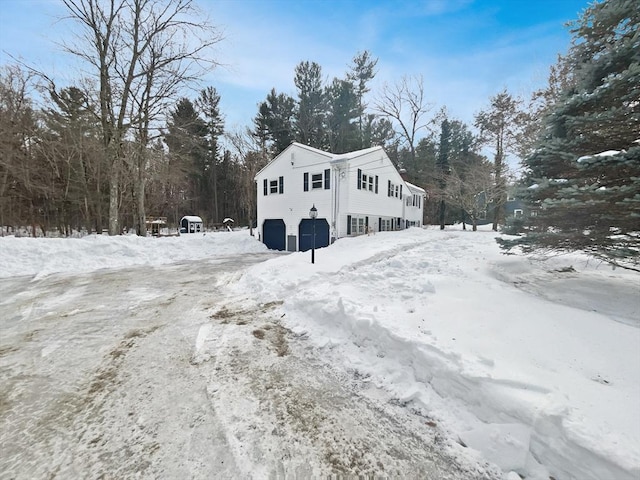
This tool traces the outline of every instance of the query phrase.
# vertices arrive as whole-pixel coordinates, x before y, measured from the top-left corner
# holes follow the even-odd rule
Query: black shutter
[[[360,189],[361,189],[362,175],[362,171],[363,170],[359,169],[357,171],[358,176],[357,179],[357,188]]]
[[[398,198],[402,199],[402,195],[403,189],[401,184],[400,187],[400,197]]]
[[[330,189],[330,169],[325,169],[324,172],[324,189]]]
[[[378,177],[376,174],[375,179],[375,194],[378,194]]]
[[[264,179],[263,184],[263,194],[266,196],[268,193],[268,180],[266,179]]]
[[[379,232],[382,231],[382,219],[383,218],[379,217],[378,222],[378,230]]]
[[[347,215],[347,235],[350,235],[351,233],[351,215]]]
[[[367,227],[368,229],[369,223],[369,218],[367,215],[365,218],[365,227]]]
[[[281,176],[279,178],[279,194],[283,194],[284,192],[284,178],[285,177]]]
[[[309,191],[309,174],[310,173],[306,172],[304,174],[304,191]]]
[[[392,189],[391,182],[392,181],[388,180],[388,197],[391,197],[392,195]]]

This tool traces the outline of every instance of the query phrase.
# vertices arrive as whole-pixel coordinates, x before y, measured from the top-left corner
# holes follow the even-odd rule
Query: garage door
[[[263,224],[263,242],[269,249],[278,250],[285,250],[286,246],[285,241],[285,222],[281,219],[266,219]]]
[[[299,251],[306,251],[311,249],[313,245],[314,220],[310,219],[302,219],[299,225]],[[318,218],[319,219],[315,219],[315,248],[325,247],[329,245],[329,226],[327,220]]]

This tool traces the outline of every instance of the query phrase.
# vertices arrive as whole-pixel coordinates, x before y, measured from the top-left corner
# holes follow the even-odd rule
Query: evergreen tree
[[[440,188],[440,197],[439,213],[440,229],[444,231],[445,225],[445,208],[446,210],[445,194],[447,183],[447,178],[450,172],[449,157],[451,135],[451,131],[449,121],[445,118],[442,122],[438,155],[436,164],[437,170],[437,175],[439,179],[438,183]]]
[[[327,102],[326,125],[326,132],[329,149],[332,153],[343,153],[355,150],[361,149],[361,142],[357,124],[359,113],[358,99],[350,82],[335,78],[332,83],[326,90],[325,97]]]
[[[322,75],[320,65],[314,62],[305,61],[300,63],[296,68],[294,82],[298,92],[298,100],[295,118],[296,124],[296,137],[299,142],[315,148],[324,148],[325,133],[323,129],[324,122],[325,104],[325,97],[322,85]]]
[[[295,114],[295,100],[291,97],[285,94],[278,94],[275,89],[272,89],[265,101],[259,104],[259,109],[258,114],[254,120],[254,134],[259,138],[263,137],[271,142],[270,149],[270,153],[275,156],[281,152],[293,142],[295,138],[294,118]]]
[[[170,211],[187,210],[191,213],[201,213],[207,179],[207,127],[205,123],[199,116],[192,101],[186,98],[181,98],[170,115],[165,141],[169,150],[169,161],[167,175],[167,195]],[[176,217],[180,216],[177,212]]]
[[[527,219],[524,236],[515,240],[500,242],[507,251],[519,245],[526,253],[541,249],[556,250],[582,250],[609,262],[637,269],[640,262],[640,52],[638,45],[640,14],[636,0],[609,0],[591,5],[572,27],[573,39],[567,57],[576,84],[567,90],[545,120],[544,134],[536,151],[525,160],[527,193],[530,206],[538,214]]]
[[[219,108],[220,96],[214,87],[208,87],[202,90],[196,104],[199,110],[204,117],[206,128],[206,147],[204,171],[205,179],[203,195],[203,199],[207,199],[204,207],[207,214],[207,219],[217,223],[221,223],[218,190],[219,192],[221,156],[219,150],[219,140],[224,132],[224,120]]]
[[[366,51],[357,54],[353,59],[353,63],[350,71],[347,75],[347,79],[352,82],[357,100],[358,112],[358,128],[360,135],[360,144],[357,148],[364,148],[368,146],[365,143],[365,129],[364,118],[366,107],[364,100],[364,95],[369,91],[368,84],[375,76],[375,68],[379,59],[372,58],[370,52]]]
[[[394,148],[396,143],[396,134],[392,122],[388,119],[384,117],[378,117],[374,114],[366,114],[364,119],[363,134],[363,139],[362,148],[369,148],[375,146],[382,146],[387,152]]]

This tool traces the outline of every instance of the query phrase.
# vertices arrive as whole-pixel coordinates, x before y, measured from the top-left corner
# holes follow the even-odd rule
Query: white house
[[[396,230],[422,225],[425,190],[404,180],[380,146],[343,154],[333,154],[297,143],[293,143],[256,174],[257,192],[257,225],[259,237],[270,249],[294,251],[305,251],[312,247],[315,233],[315,248],[326,246],[338,238],[378,231]],[[317,214],[315,221],[308,217],[311,207],[316,206]]]

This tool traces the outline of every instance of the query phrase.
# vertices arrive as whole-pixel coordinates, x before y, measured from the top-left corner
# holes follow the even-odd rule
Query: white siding
[[[422,226],[423,218],[424,204],[426,197],[425,191],[421,188],[415,186],[406,182],[408,194],[405,200],[405,220],[417,226]]]
[[[293,144],[284,151],[256,175],[258,212],[257,219],[257,228],[261,232],[264,219],[283,219],[286,226],[286,236],[293,235],[298,236],[298,226],[302,218],[309,218],[309,212],[314,203],[318,211],[318,218],[326,218],[330,224],[331,204],[331,190],[324,190],[324,183],[320,189],[312,189],[310,184],[309,191],[304,191],[304,173],[314,174],[320,173],[324,174],[324,170],[330,170],[330,154],[324,154]],[[279,177],[283,177],[284,194],[270,194],[264,195],[263,183],[265,179],[269,182],[274,180],[278,181]]]
[[[405,183],[382,148],[377,147],[342,155],[334,155],[295,143],[284,151],[256,175],[258,213],[257,218],[258,231],[262,232],[264,219],[283,219],[286,226],[286,235],[298,237],[298,229],[301,219],[309,218],[309,210],[315,204],[319,219],[326,219],[330,227],[330,237],[339,238],[348,235],[348,217],[367,218],[371,229],[375,231],[379,230],[379,219],[393,220],[393,229],[398,228],[397,219],[401,219],[399,227],[404,228],[407,221],[422,221],[422,207],[407,207],[405,198],[411,194],[410,186]],[[358,189],[358,170],[368,178],[372,178],[371,191],[368,183]],[[321,188],[313,188],[313,174],[321,176],[322,180]],[[388,196],[389,181],[398,189],[398,196]],[[325,189],[325,173],[328,169],[330,189]],[[271,193],[271,181],[278,184],[278,193]],[[304,190],[304,173],[308,174],[308,191]],[[280,176],[283,180],[283,193],[279,193]],[[267,195],[264,194],[264,184],[267,180]],[[377,194],[374,187],[377,176]]]

